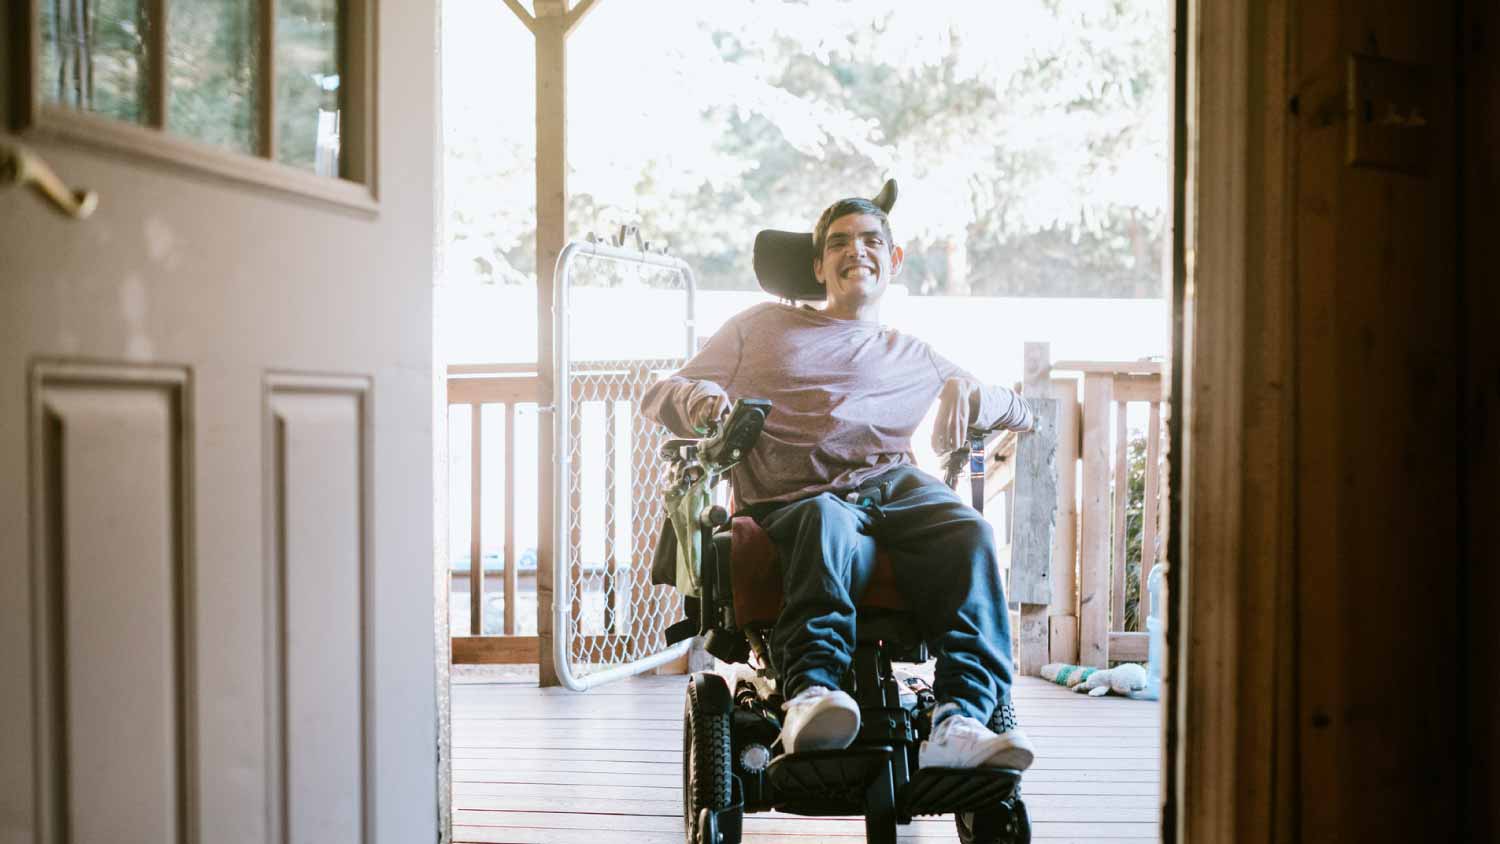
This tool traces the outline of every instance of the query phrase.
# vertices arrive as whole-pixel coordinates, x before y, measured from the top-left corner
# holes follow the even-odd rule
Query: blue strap
[[[980,436],[970,438],[969,468],[971,483],[971,496],[973,508],[982,514],[984,510],[985,463],[984,446],[984,438]]]

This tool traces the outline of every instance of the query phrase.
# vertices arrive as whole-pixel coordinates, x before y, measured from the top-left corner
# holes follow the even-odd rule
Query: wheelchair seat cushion
[[[777,549],[761,526],[750,516],[735,516],[731,522],[731,574],[735,619],[740,626],[771,626],[779,616],[783,605],[782,577]],[[887,554],[880,549],[870,583],[858,603],[858,609],[907,610],[907,605],[897,585],[892,564]]]

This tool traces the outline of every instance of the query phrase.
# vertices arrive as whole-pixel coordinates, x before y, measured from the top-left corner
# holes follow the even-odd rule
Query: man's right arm
[[[641,410],[646,416],[665,426],[677,436],[692,437],[704,435],[710,422],[715,422],[730,409],[729,389],[739,366],[742,344],[737,319],[732,319],[722,327],[682,369],[650,386],[642,397]]]

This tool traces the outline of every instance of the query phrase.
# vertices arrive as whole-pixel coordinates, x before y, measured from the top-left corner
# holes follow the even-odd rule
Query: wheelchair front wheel
[[[1017,798],[994,808],[976,812],[959,812],[954,815],[959,839],[962,844],[1029,844],[1031,837],[1028,814],[1024,802]]]
[[[724,679],[710,672],[693,675],[689,683],[684,718],[683,753],[683,786],[684,818],[688,844],[738,844],[727,840],[713,813],[731,805],[733,785],[731,779],[731,699]]]

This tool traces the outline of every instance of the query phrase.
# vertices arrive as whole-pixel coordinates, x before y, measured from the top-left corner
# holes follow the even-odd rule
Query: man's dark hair
[[[867,214],[877,217],[880,221],[888,246],[893,245],[893,240],[887,212],[870,200],[862,198],[845,198],[832,204],[820,216],[814,228],[814,260],[821,261],[825,245],[827,232],[832,223],[838,219],[853,214]]]

